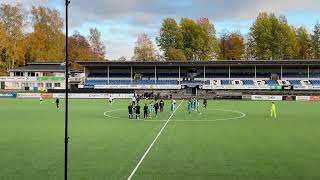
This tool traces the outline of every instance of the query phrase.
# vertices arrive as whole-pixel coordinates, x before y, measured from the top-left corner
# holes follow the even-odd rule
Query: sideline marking
[[[240,111],[231,110],[219,109],[208,109],[206,110],[220,111],[227,112],[236,113],[240,114],[240,116],[228,118],[224,118],[209,120],[172,120],[170,121],[179,122],[211,122],[222,121],[235,120],[244,118],[246,115],[246,114]],[[111,116],[107,114],[111,113],[109,112],[121,111],[126,109],[115,109],[117,110],[112,110],[104,112],[104,116],[117,119],[129,121],[135,121],[135,120],[124,118]],[[140,122],[142,121],[147,122],[163,122],[168,120],[136,120]]]
[[[181,105],[182,104],[184,100],[182,100],[175,110],[174,111],[174,112],[168,119],[159,132],[155,138],[146,151],[136,166],[133,170],[130,175],[127,179],[127,180],[131,180],[133,176],[143,161],[144,159],[147,155],[157,140],[159,136],[160,136],[162,132],[170,121],[172,117],[173,117],[175,113]]]

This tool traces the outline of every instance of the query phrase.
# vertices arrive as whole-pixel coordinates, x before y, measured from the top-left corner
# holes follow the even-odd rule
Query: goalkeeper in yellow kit
[[[273,117],[277,118],[276,111],[276,106],[274,102],[272,102],[271,109],[271,117],[275,116]]]

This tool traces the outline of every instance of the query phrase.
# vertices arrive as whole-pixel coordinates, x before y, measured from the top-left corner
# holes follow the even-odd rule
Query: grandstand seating
[[[289,80],[289,83],[292,85],[301,85],[301,81],[299,80]]]
[[[230,80],[222,80],[221,83],[221,85],[232,85],[232,81]]]
[[[275,85],[279,85],[277,81],[275,80],[267,80],[264,82],[268,85],[272,85],[270,86]]]
[[[320,80],[312,80],[310,81],[312,85],[320,86]]]
[[[181,81],[181,84],[201,84],[199,85],[203,84],[208,85],[210,84],[210,81],[209,80],[205,81],[197,80],[194,80],[190,81]]]
[[[244,86],[245,85],[254,85],[254,81],[252,80],[242,80]]]

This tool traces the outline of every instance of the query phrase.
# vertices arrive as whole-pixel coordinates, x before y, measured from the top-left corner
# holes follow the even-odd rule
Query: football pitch
[[[170,115],[169,100],[165,105],[165,111],[156,118],[145,120],[129,120],[127,110],[129,100],[115,100],[113,104],[109,104],[106,100],[70,100],[69,180],[124,180],[129,178],[140,180],[205,180],[209,179],[222,180],[320,180],[320,174],[320,104],[309,102],[277,102],[277,119],[270,117],[270,110],[271,102],[235,101],[208,101],[207,109],[200,108],[201,114],[196,112],[187,113],[187,101],[177,100],[177,109],[174,115]],[[0,99],[0,180],[63,180],[64,140],[64,103],[61,101],[61,109],[57,110],[52,100],[46,100],[40,105],[39,100],[17,99]],[[150,101],[141,101],[141,105]]]

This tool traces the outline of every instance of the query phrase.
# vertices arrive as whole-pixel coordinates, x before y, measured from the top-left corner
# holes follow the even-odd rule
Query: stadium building
[[[117,90],[128,92],[135,92],[136,94],[147,93],[155,93],[162,96],[173,95],[180,97],[197,95],[218,97],[225,96],[241,96],[247,94],[317,94],[320,89],[320,61],[300,60],[286,60],[282,61],[218,61],[196,62],[176,62],[172,61],[166,62],[140,62],[92,61],[83,61],[78,63],[83,66],[85,77],[84,82],[82,87],[85,89],[100,90],[100,92],[118,92]]]
[[[0,85],[1,83],[0,89],[7,90],[31,90],[36,91],[40,90],[43,91],[51,89],[65,89],[65,64],[57,63],[29,63],[24,66],[12,69],[9,70],[9,76],[5,77],[0,77]],[[70,83],[76,86],[80,83],[83,78],[82,73],[78,71],[71,70],[70,73],[71,74]]]

